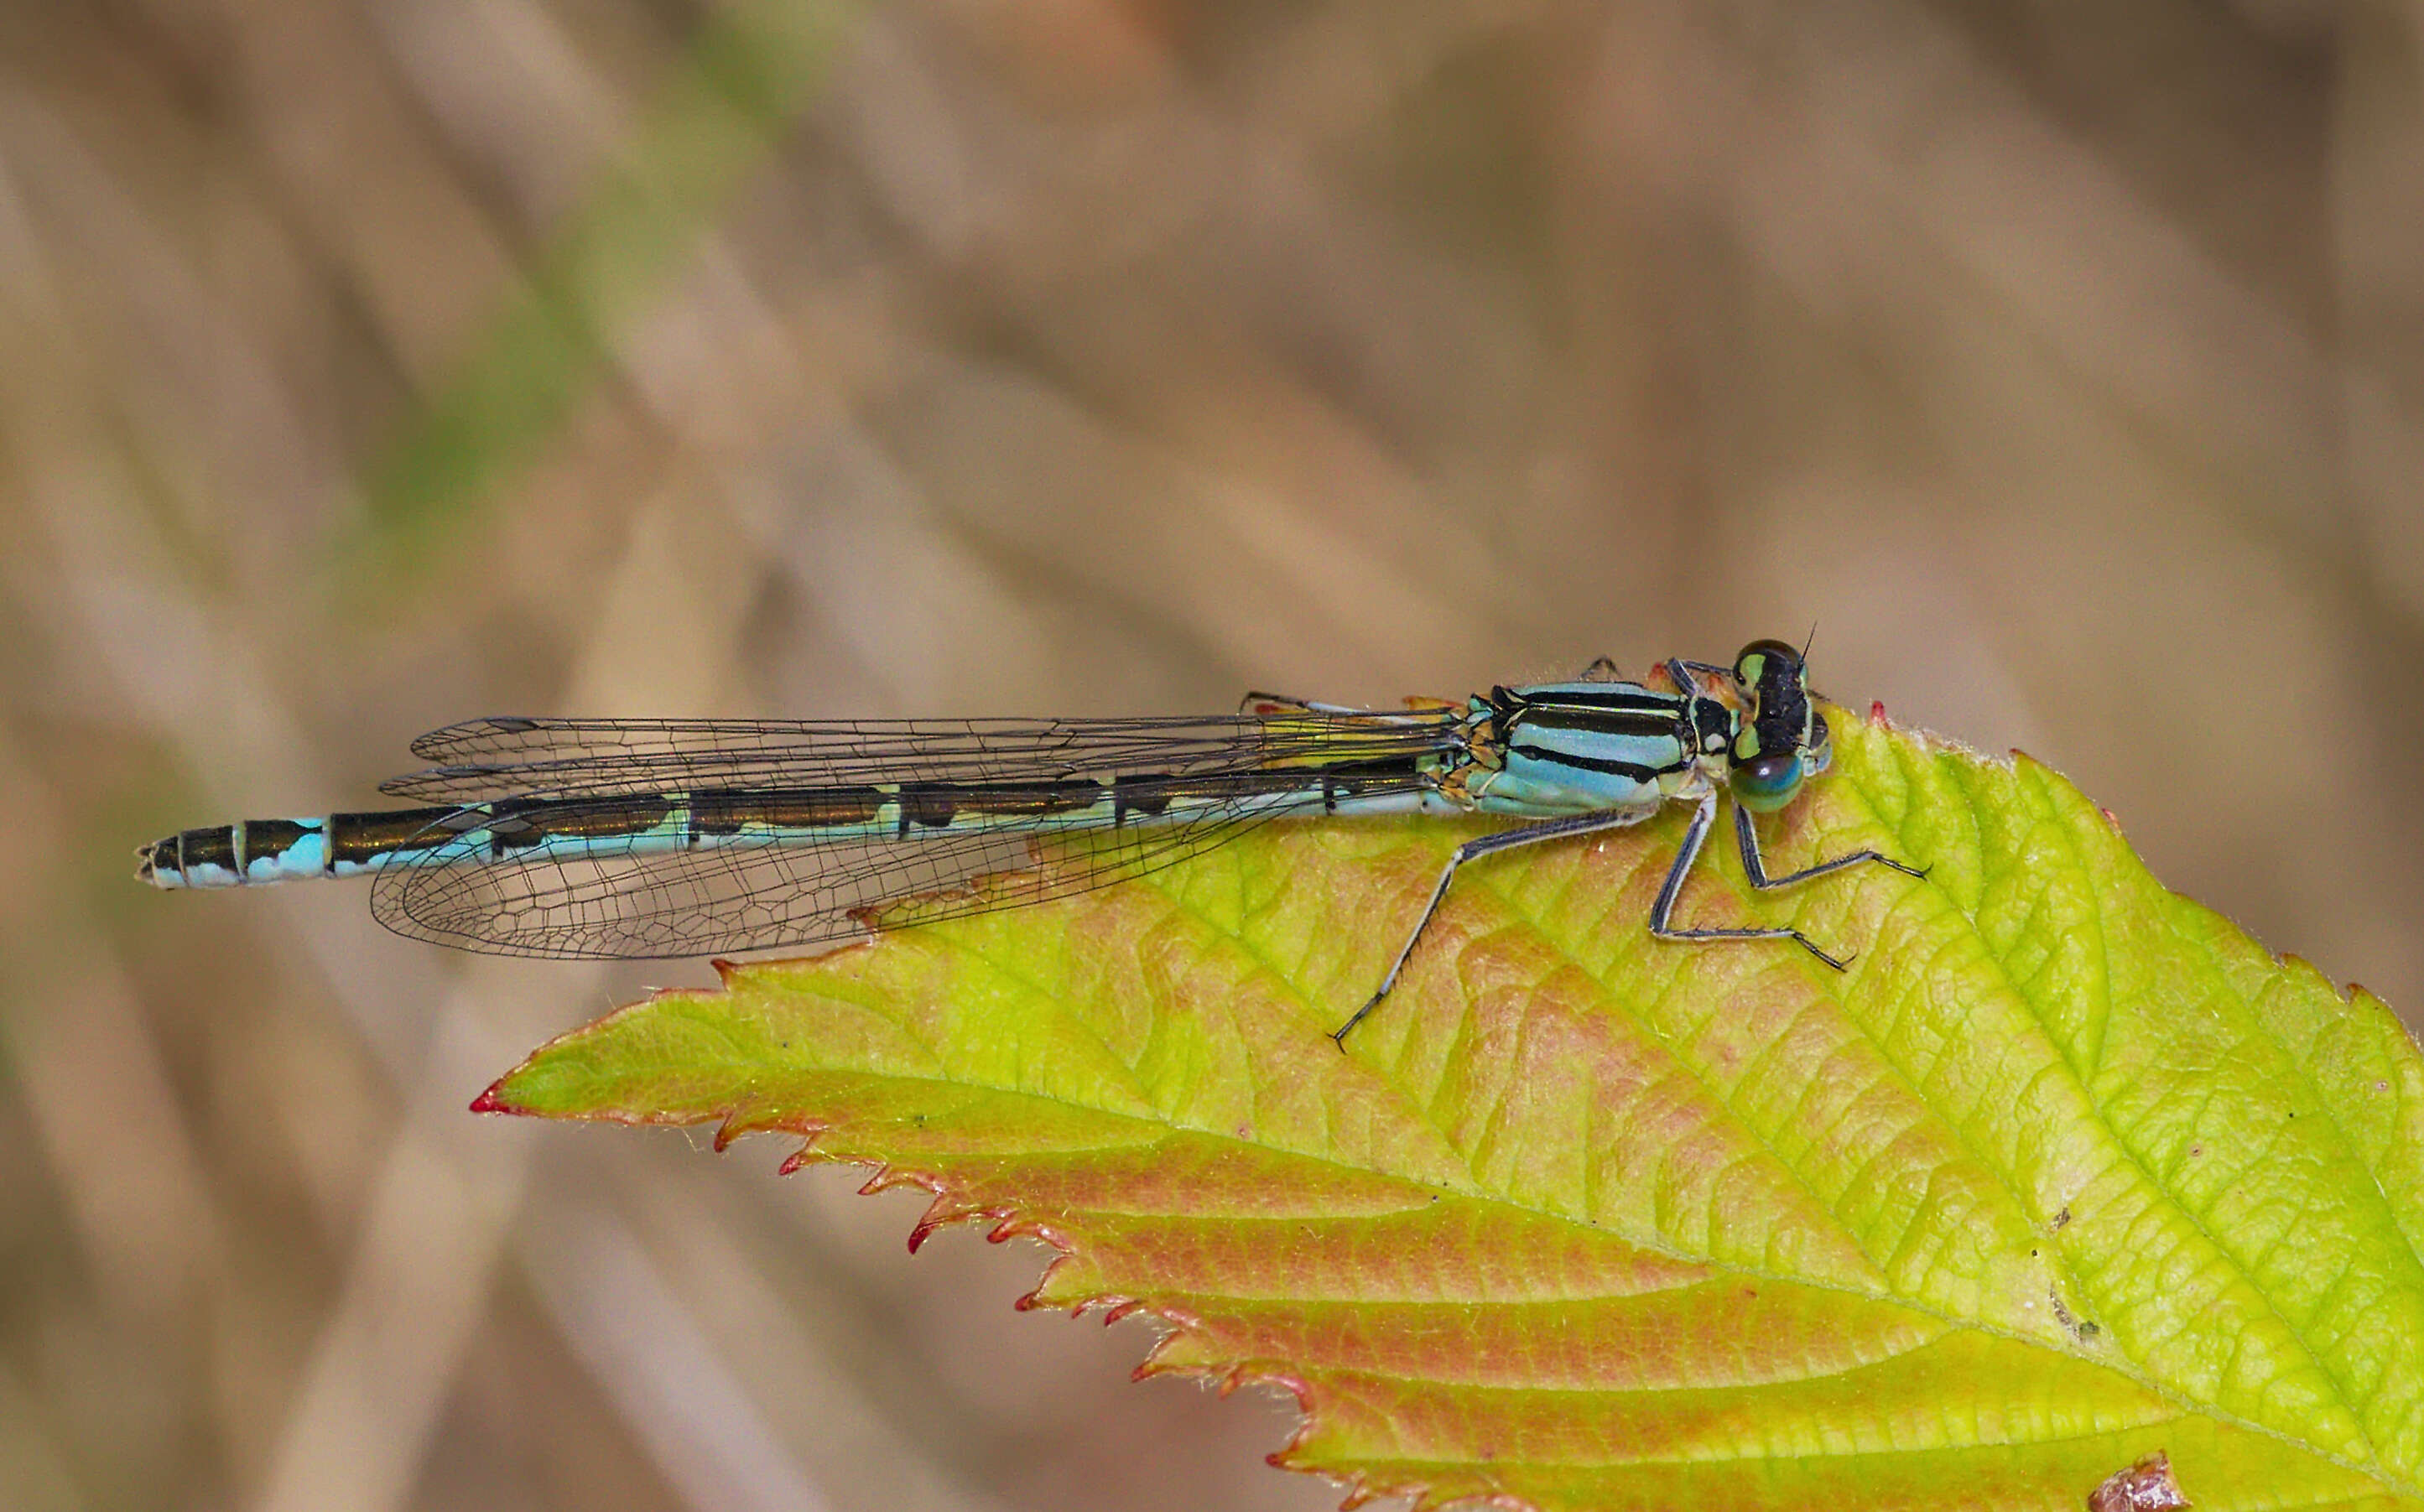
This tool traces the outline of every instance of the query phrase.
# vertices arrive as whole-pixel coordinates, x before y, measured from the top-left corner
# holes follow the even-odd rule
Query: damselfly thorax
[[[1378,991],[1332,1035],[1339,1041],[1392,990],[1462,864],[1491,852],[1636,823],[1671,801],[1693,804],[1693,817],[1647,921],[1653,936],[1684,941],[1789,939],[1839,971],[1844,963],[1791,928],[1677,929],[1671,912],[1726,792],[1734,797],[1737,841],[1750,882],[1772,889],[1870,860],[1915,877],[1924,872],[1867,850],[1769,878],[1750,815],[1784,807],[1827,764],[1829,732],[1808,694],[1801,652],[1762,640],[1727,666],[1674,659],[1635,683],[1602,661],[1574,681],[1492,689],[1460,703],[1418,699],[1402,710],[1360,709],[1253,693],[1235,715],[1134,719],[774,722],[482,719],[431,732],[411,747],[430,767],[381,785],[422,807],[241,822],[182,832],[139,849],[139,877],[166,889],[369,874],[375,916],[399,933],[480,951],[560,958],[706,956],[829,944],[864,936],[871,911],[911,898],[921,921],[1023,906],[1135,878],[1214,847],[1270,819],[1411,814],[1503,816],[1530,821],[1459,845]],[[1040,867],[1035,839],[1089,831],[1092,842]]]

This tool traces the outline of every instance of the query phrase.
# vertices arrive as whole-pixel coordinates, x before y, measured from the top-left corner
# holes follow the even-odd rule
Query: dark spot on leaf
[[[2105,1479],[2087,1497],[2088,1512],[2170,1512],[2192,1505],[2173,1472],[2167,1455],[2160,1450]]]
[[[2077,1340],[2082,1344],[2090,1342],[2099,1335],[2101,1330],[2099,1325],[2081,1319],[2070,1311],[2058,1293],[2049,1288],[2048,1294],[2049,1304],[2058,1323]]]

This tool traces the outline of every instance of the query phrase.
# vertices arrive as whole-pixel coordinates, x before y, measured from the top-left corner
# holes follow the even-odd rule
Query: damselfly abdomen
[[[1281,817],[1480,813],[1533,820],[1459,845],[1377,992],[1332,1035],[1338,1042],[1392,990],[1461,864],[1491,852],[1640,822],[1670,800],[1694,804],[1694,814],[1647,921],[1658,938],[1697,942],[1790,939],[1839,971],[1844,963],[1790,927],[1677,929],[1674,904],[1728,790],[1746,876],[1759,888],[1784,886],[1871,860],[1914,877],[1922,871],[1865,849],[1778,878],[1766,875],[1750,815],[1782,807],[1828,763],[1828,729],[1809,698],[1801,652],[1761,640],[1727,666],[1674,659],[1645,682],[1622,681],[1603,662],[1576,681],[1497,688],[1459,704],[1419,700],[1404,710],[1360,710],[1255,693],[1232,716],[1131,719],[781,722],[483,719],[437,730],[412,744],[430,768],[383,783],[382,790],[429,806],[229,824],[183,832],[139,849],[139,877],[166,889],[369,874],[375,917],[405,935],[487,952],[561,958],[683,957],[806,947],[862,937],[873,909],[913,898],[921,921],[1015,907],[1139,877]],[[1092,832],[1092,841],[1062,866],[1036,867],[1031,841],[1061,832]]]

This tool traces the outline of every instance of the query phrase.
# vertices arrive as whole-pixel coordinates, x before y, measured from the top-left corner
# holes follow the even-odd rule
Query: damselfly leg
[[[1681,688],[1688,680],[1677,675],[1675,669],[1682,669],[1702,676],[1716,678],[1731,678],[1734,675],[1734,669],[1724,665],[1684,659],[1670,659],[1662,664],[1668,669],[1669,676]]]
[[[1748,927],[1676,929],[1670,918],[1687,874],[1701,849],[1714,818],[1717,796],[1714,790],[1702,797],[1651,911],[1649,931],[1658,938],[1682,941],[1790,939],[1837,972],[1846,970],[1850,957],[1836,958],[1796,929],[1786,927]],[[1734,810],[1738,844],[1747,878],[1755,888],[1768,890],[1800,883],[1864,862],[1876,862],[1909,876],[1922,878],[1927,874],[1870,849],[1847,853],[1780,877],[1767,877],[1749,810],[1738,804]]]
[[[1375,994],[1330,1036],[1343,1053],[1345,1037],[1392,992],[1401,974],[1445,898],[1457,870],[1464,864],[1485,855],[1555,839],[1567,838],[1637,823],[1656,811],[1654,807],[1577,815],[1476,837],[1459,846],[1449,858],[1424,910]]]
[[[1909,877],[1924,879],[1932,867],[1917,867],[1902,863],[1873,849],[1865,849],[1831,858],[1780,877],[1770,878],[1765,873],[1759,842],[1749,810],[1737,806],[1734,811],[1738,847],[1747,879],[1753,887],[1763,890],[1781,888],[1822,876],[1865,862],[1875,862]]]
[[[1745,927],[1678,929],[1671,926],[1671,915],[1687,876],[1703,845],[1714,817],[1717,796],[1714,790],[1702,796],[1651,912],[1648,931],[1657,938],[1679,941],[1792,939],[1822,962],[1839,971],[1845,969],[1846,963],[1826,952],[1797,930],[1787,927]]]

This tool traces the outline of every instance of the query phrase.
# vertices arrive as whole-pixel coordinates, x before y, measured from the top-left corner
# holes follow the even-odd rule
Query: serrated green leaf
[[[803,1159],[862,1162],[935,1193],[925,1226],[979,1217],[1062,1249],[1030,1302],[1148,1309],[1176,1326],[1144,1367],[1285,1383],[1308,1416],[1277,1461],[1429,1504],[1479,1496],[1536,1507],[2081,1507],[2099,1480],[2161,1449],[2199,1509],[2424,1504],[2424,1204],[2417,1200],[2424,1063],[2393,1015],[2156,884],[2095,805],[2034,761],[1994,762],[1836,711],[1836,769],[1767,830],[1778,865],[1870,845],[1935,868],[1924,882],[1869,867],[1772,896],[1749,892],[1731,855],[1712,856],[1685,895],[1684,922],[1787,921],[1859,955],[1841,976],[1785,945],[1685,946],[1651,940],[1642,922],[1680,834],[1681,815],[1600,840],[1526,851],[1467,869],[1403,985],[1339,1056],[1322,1036],[1375,982],[1463,826],[1431,821],[1282,824],[1147,879],[1040,908],[902,930],[814,962],[727,968],[723,991],[664,993],[542,1048],[478,1106],[541,1115],[808,1134]]]

